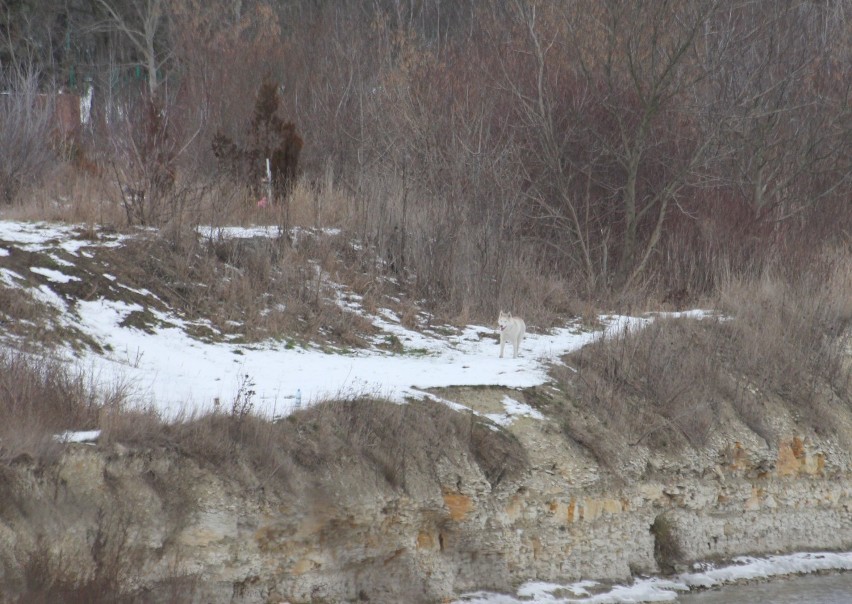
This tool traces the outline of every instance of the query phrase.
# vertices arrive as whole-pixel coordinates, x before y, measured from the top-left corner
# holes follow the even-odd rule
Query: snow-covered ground
[[[548,363],[592,340],[597,334],[566,327],[545,335],[531,335],[525,340],[521,358],[499,358],[496,341],[486,336],[495,330],[486,326],[470,326],[456,335],[445,336],[411,331],[394,322],[382,325],[410,352],[394,354],[378,348],[352,351],[326,351],[316,347],[301,348],[274,341],[248,345],[200,342],[178,327],[159,328],[152,333],[118,326],[135,307],[103,300],[80,303],[78,327],[112,352],[103,355],[87,352],[80,361],[103,383],[128,382],[136,396],[165,412],[209,408],[216,399],[229,405],[243,385],[252,387],[257,412],[275,415],[290,412],[300,391],[302,405],[336,396],[375,394],[395,401],[424,396],[423,389],[446,386],[487,385],[522,388],[546,382]],[[613,319],[611,329],[617,329],[625,320]],[[175,317],[169,317],[169,323],[179,323]]]
[[[185,322],[174,313],[152,310],[164,326],[148,332],[120,324],[138,305],[101,298],[77,301],[76,313],[63,319],[99,343],[105,353],[59,351],[65,358],[91,374],[95,382],[107,386],[128,385],[133,398],[162,412],[164,416],[211,409],[217,401],[227,409],[235,397],[251,395],[257,412],[271,416],[285,415],[295,409],[330,397],[375,394],[401,403],[410,398],[434,397],[423,389],[467,385],[485,385],[522,389],[548,382],[548,365],[561,362],[559,357],[607,334],[641,327],[664,313],[642,317],[601,316],[601,330],[589,331],[571,322],[548,333],[529,333],[522,344],[520,358],[498,358],[499,350],[494,326],[484,325],[417,331],[405,328],[391,310],[380,310],[374,315],[367,314],[356,295],[339,289],[338,304],[368,319],[381,331],[369,348],[355,351],[329,350],[316,346],[296,347],[277,341],[248,344],[206,342],[188,336]],[[701,568],[672,579],[648,578],[606,590],[591,580],[565,585],[531,582],[523,585],[514,596],[488,593],[466,594],[458,602],[489,604],[513,604],[524,602],[593,604],[674,601],[681,592],[744,580],[832,569],[852,569],[852,553],[826,553],[737,559],[735,565],[718,568]],[[88,256],[87,246],[120,246],[123,235],[93,240],[82,235],[80,226],[0,221],[0,257],[10,256],[9,246],[47,253],[57,249],[73,256]],[[54,268],[29,267],[48,281],[28,293],[60,311],[67,310],[65,301],[50,288],[76,279],[61,270],[69,261],[53,256]],[[539,412],[508,395],[503,398],[504,412],[486,415],[497,424],[508,425],[519,416],[543,420]],[[260,227],[252,229],[233,228],[202,231],[203,235],[234,237],[278,236],[277,228]],[[97,431],[56,435],[59,440],[81,442],[97,440]],[[23,287],[21,276],[0,266],[0,279],[6,286]],[[378,346],[388,338],[396,338],[403,352],[392,353]],[[699,318],[709,315],[705,310],[663,314]]]
[[[527,604],[531,602],[545,604],[627,604],[676,601],[679,595],[697,589],[715,588],[739,582],[770,579],[775,577],[835,570],[852,570],[852,552],[842,553],[821,553],[802,553],[772,556],[764,558],[744,557],[735,558],[732,565],[716,567],[709,565],[697,565],[692,572],[684,573],[670,579],[653,577],[636,579],[632,584],[604,588],[596,581],[584,581],[564,585],[540,582],[527,582],[519,588],[515,596],[484,592],[466,594],[453,604]]]
[[[146,331],[121,325],[131,312],[144,310],[138,304],[100,298],[77,301],[74,317],[69,314],[65,321],[100,344],[105,353],[65,351],[65,358],[90,372],[96,382],[107,386],[126,385],[136,403],[153,406],[167,417],[186,412],[210,410],[217,403],[227,408],[237,396],[252,392],[255,411],[271,416],[286,415],[298,405],[307,405],[328,398],[371,394],[397,401],[428,396],[423,390],[437,387],[488,385],[522,389],[548,381],[547,366],[605,333],[641,325],[652,319],[617,316],[601,316],[602,330],[589,332],[573,322],[547,333],[527,333],[519,358],[500,358],[495,327],[484,325],[416,331],[403,327],[399,318],[387,308],[369,316],[360,304],[360,297],[330,283],[342,307],[371,321],[381,331],[369,349],[336,351],[314,346],[296,347],[280,340],[248,344],[203,342],[187,334],[185,321],[173,313],[148,308],[162,326]],[[73,256],[86,255],[88,246],[121,245],[122,237],[93,240],[80,234],[81,226],[0,221],[0,240],[29,251],[62,250]],[[29,294],[59,310],[65,310],[65,303],[49,286],[77,279],[60,270],[69,261],[53,256],[59,268],[30,267],[32,271],[49,279]],[[199,229],[203,237],[278,237],[276,227]],[[494,414],[493,421],[505,424],[517,415],[536,416],[534,411],[507,397],[503,414]],[[378,346],[393,337],[403,350],[393,353]],[[9,270],[0,275],[9,286],[20,282]],[[703,311],[692,311],[689,316],[703,316]],[[8,253],[0,242],[0,254]]]

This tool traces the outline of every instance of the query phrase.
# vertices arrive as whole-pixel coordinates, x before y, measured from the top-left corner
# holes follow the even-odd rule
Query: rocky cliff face
[[[365,601],[378,602],[437,602],[474,589],[507,590],[525,580],[623,579],[634,573],[651,573],[691,561],[752,553],[852,547],[852,481],[848,454],[834,443],[797,434],[791,422],[781,441],[768,444],[737,426],[728,426],[706,450],[656,455],[637,447],[617,472],[600,466],[584,449],[564,437],[551,421],[522,418],[509,428],[529,453],[529,466],[517,479],[489,481],[468,454],[448,451],[435,465],[435,483],[401,492],[375,476],[336,470],[323,477],[329,489],[272,489],[249,470],[238,480],[175,450],[107,445],[72,445],[51,464],[20,458],[0,472],[0,582],[8,598],[25,591],[47,576],[110,577],[154,602],[256,603]],[[502,396],[501,391],[445,393],[485,412]]]

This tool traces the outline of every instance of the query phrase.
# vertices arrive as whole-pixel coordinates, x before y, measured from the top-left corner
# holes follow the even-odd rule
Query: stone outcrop
[[[771,446],[729,430],[705,451],[659,458],[638,449],[629,469],[617,476],[602,467],[546,421],[524,418],[510,428],[530,453],[529,468],[517,478],[492,484],[469,457],[458,455],[436,467],[437,485],[406,493],[360,475],[329,474],[325,491],[274,489],[249,471],[238,480],[174,450],[72,444],[55,462],[38,464],[27,458],[17,460],[0,473],[0,582],[7,597],[20,593],[30,584],[33,565],[46,559],[51,569],[91,577],[111,572],[126,589],[144,590],[152,601],[165,601],[179,584],[188,601],[218,603],[336,602],[438,602],[475,589],[508,590],[525,580],[627,579],[631,574],[659,572],[664,565],[745,554],[814,549],[852,548],[852,479],[846,454],[834,444],[791,433]]]

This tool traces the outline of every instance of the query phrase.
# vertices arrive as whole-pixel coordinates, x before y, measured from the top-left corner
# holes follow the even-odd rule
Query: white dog
[[[513,357],[517,358],[519,348],[525,333],[525,323],[520,317],[512,317],[511,313],[505,313],[501,310],[498,317],[498,324],[500,331],[500,358],[503,357],[505,343],[507,340],[513,345]]]

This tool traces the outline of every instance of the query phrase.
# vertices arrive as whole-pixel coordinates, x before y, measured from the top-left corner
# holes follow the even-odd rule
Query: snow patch
[[[90,443],[99,439],[101,434],[101,430],[93,430],[89,431],[67,431],[60,434],[54,435],[54,439],[63,443]]]
[[[502,426],[510,426],[517,417],[528,417],[537,420],[544,420],[545,418],[540,412],[528,405],[520,402],[508,396],[504,396],[502,403],[506,413],[498,414],[486,414],[486,416],[495,423]]]
[[[81,281],[79,277],[67,275],[59,271],[52,269],[41,267],[30,267],[31,272],[44,276],[54,283],[68,283],[72,281]]]
[[[570,584],[559,584],[539,582],[528,582],[521,585],[515,596],[481,591],[462,595],[453,604],[521,604],[537,603],[560,604],[632,604],[676,601],[679,594],[697,589],[721,586],[738,582],[760,580],[783,576],[807,574],[821,571],[852,570],[852,552],[839,553],[828,552],[824,553],[800,553],[762,558],[750,557],[733,558],[734,564],[717,568],[708,564],[695,565],[697,572],[685,573],[671,579],[655,577],[637,579],[630,585],[617,585],[608,589],[594,581],[586,581]],[[591,594],[596,589],[599,593]]]

